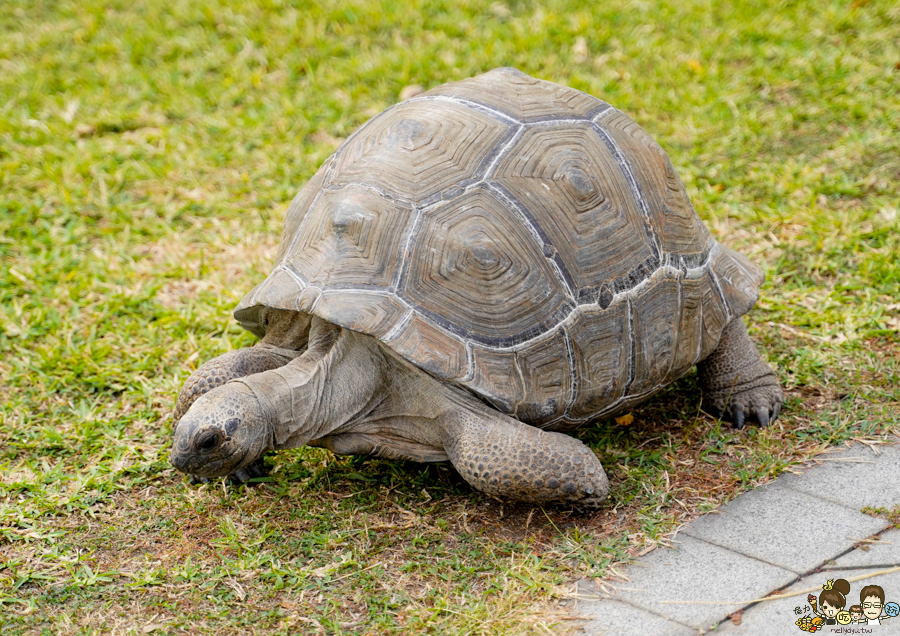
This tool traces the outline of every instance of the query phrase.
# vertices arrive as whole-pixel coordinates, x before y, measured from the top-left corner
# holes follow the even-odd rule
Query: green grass
[[[572,624],[558,608],[578,577],[606,578],[692,516],[709,510],[830,445],[897,432],[900,415],[900,7],[890,1],[818,2],[508,2],[284,2],[7,0],[0,4],[0,585],[0,633],[125,634],[323,633],[336,634],[484,634],[565,632]],[[783,415],[771,429],[734,431],[702,413],[693,375],[635,411],[633,424],[602,422],[580,434],[607,466],[612,486],[609,504],[593,515],[496,502],[475,493],[448,467],[336,457],[312,448],[275,455],[272,480],[252,489],[188,485],[166,464],[174,396],[191,369],[209,358],[252,342],[229,315],[239,298],[268,273],[288,201],[340,141],[414,83],[429,87],[505,65],[590,92],[628,112],[661,142],[679,171],[698,212],[720,240],[750,256],[768,272],[761,299],[749,318],[751,333],[777,370],[789,395]]]

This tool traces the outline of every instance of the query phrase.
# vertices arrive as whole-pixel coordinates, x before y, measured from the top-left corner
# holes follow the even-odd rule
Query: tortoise
[[[342,454],[363,454],[428,462],[449,460],[468,484],[490,495],[534,502],[601,504],[608,492],[606,473],[594,453],[566,432],[630,409],[697,366],[706,408],[741,426],[754,419],[764,427],[779,415],[783,397],[777,378],[760,356],[741,318],[755,304],[764,274],[753,262],[717,242],[696,214],[669,159],[652,137],[621,111],[583,92],[505,68],[444,85],[392,106],[366,123],[330,156],[289,205],[272,273],[242,299],[233,314],[243,327],[262,339],[254,346],[221,355],[193,371],[177,398],[171,464],[196,477],[232,476],[247,480],[268,450],[311,445]]]

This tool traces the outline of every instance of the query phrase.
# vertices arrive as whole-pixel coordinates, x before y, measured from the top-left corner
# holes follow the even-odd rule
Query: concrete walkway
[[[877,445],[877,452],[867,445],[855,444],[850,448],[824,454],[812,461],[813,467],[801,475],[785,474],[773,482],[742,495],[720,509],[681,528],[673,538],[674,549],[660,548],[625,569],[629,582],[614,583],[616,594],[606,597],[592,584],[580,586],[572,612],[589,620],[579,633],[586,635],[684,636],[706,633],[759,636],[804,634],[794,622],[802,616],[812,615],[806,595],[811,591],[818,597],[826,580],[843,578],[851,582],[846,608],[858,603],[861,587],[873,584],[883,587],[886,602],[900,603],[900,530],[890,528],[890,521],[860,512],[865,506],[892,509],[900,504],[900,445]],[[900,616],[875,625],[824,626],[818,633],[900,634]],[[755,602],[773,593],[803,592],[788,598]],[[852,578],[891,569],[897,570],[855,582]],[[728,618],[741,609],[739,621]]]

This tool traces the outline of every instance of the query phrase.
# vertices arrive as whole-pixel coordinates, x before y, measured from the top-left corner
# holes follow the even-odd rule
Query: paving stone
[[[892,530],[881,535],[880,539],[891,544],[872,544],[868,551],[857,549],[838,559],[833,567],[858,566],[859,569],[843,570],[827,570],[805,577],[783,592],[803,592],[794,597],[762,602],[743,611],[740,626],[726,622],[713,632],[717,635],[752,636],[780,636],[786,634],[803,634],[794,623],[800,616],[813,615],[808,611],[795,614],[796,607],[802,610],[808,607],[807,596],[811,592],[818,596],[826,580],[843,578],[849,581],[855,577],[870,574],[883,569],[881,565],[900,562],[900,531]],[[860,581],[850,581],[851,588],[846,607],[859,603],[859,592],[867,585],[874,584],[882,587],[886,596],[886,602],[900,602],[900,571],[891,574],[874,576]],[[833,633],[851,634],[854,628],[862,635],[865,629],[879,635],[900,634],[900,618],[884,620],[881,625],[846,625],[843,632],[831,632],[842,626],[826,626],[817,633],[824,636]]]
[[[870,583],[883,586],[888,602],[900,602],[900,572],[882,574],[856,582],[851,579],[900,563],[900,530],[886,530],[868,550],[850,550],[855,540],[874,534],[890,525],[887,521],[858,512],[864,506],[892,508],[900,502],[900,445],[882,446],[878,455],[862,444],[851,448],[826,455],[830,460],[860,458],[867,461],[826,461],[801,475],[783,475],[775,482],[746,494],[723,507],[718,515],[708,515],[683,528],[676,538],[677,549],[659,549],[625,570],[631,581],[619,585],[619,599],[582,603],[577,614],[591,617],[581,634],[683,634],[685,626],[698,630],[715,629],[715,633],[760,636],[804,633],[796,625],[798,607],[806,615],[808,592],[818,595],[826,579],[843,578],[852,581],[847,606],[858,603],[859,590]],[[875,625],[826,626],[820,633],[855,633],[900,634],[900,617]],[[762,598],[786,586],[798,596],[745,606],[749,600]],[[713,601],[733,599],[739,603],[713,604],[667,604],[666,600]],[[724,618],[745,605],[739,626]],[[796,575],[824,565],[824,569],[797,582]]]
[[[870,516],[838,504],[820,499],[805,493],[782,487],[779,480],[746,493],[723,506],[718,513],[703,516],[681,529],[682,533],[801,574],[808,572],[853,547],[854,541],[879,532],[890,524],[887,520]]]
[[[866,549],[859,548],[837,559],[835,566],[855,567],[860,566],[876,567],[880,565],[886,565],[890,567],[900,566],[900,530],[892,529],[881,534],[877,539],[877,543],[868,544]],[[900,597],[900,588],[896,594]],[[829,565],[822,569],[828,570]]]
[[[855,444],[839,452],[822,455],[824,461],[801,475],[787,474],[780,476],[777,481],[781,485],[859,510],[864,507],[892,507],[900,502],[900,445],[879,446],[880,455],[876,455],[867,445]],[[841,461],[839,460],[857,458],[864,461]]]
[[[696,636],[697,630],[671,621],[626,603],[614,600],[605,599],[600,601],[580,602],[575,612],[580,615],[594,617],[591,621],[582,627],[578,634],[586,636],[628,636],[632,635],[651,636]]]
[[[706,629],[717,624],[729,614],[743,606],[745,601],[765,596],[772,590],[787,585],[797,577],[793,572],[736,553],[697,539],[679,534],[676,549],[657,549],[626,570],[631,581],[617,585],[620,599],[673,621],[699,629]],[[731,604],[672,604],[659,602],[668,601],[738,601]],[[638,630],[629,633],[644,633]]]

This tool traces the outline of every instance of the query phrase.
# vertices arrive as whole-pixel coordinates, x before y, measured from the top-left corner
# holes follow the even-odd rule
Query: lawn
[[[855,439],[875,442],[900,429],[900,6],[888,0],[763,2],[645,1],[441,2],[138,0],[4,0],[0,5],[0,634],[563,634],[578,623],[562,606],[577,579],[616,577],[628,561],[658,545],[685,520],[718,506],[826,448]],[[230,315],[239,298],[268,274],[289,200],[344,138],[415,83],[426,88],[505,65],[600,96],[632,116],[666,148],[701,216],[719,240],[759,262],[768,274],[759,302],[748,318],[751,335],[777,371],[788,394],[783,414],[771,428],[736,431],[703,412],[694,374],[623,419],[603,421],[579,433],[606,465],[611,483],[610,501],[595,514],[498,502],[471,490],[448,466],[335,457],[320,449],[303,449],[271,455],[272,480],[246,489],[219,482],[194,487],[167,464],[172,408],[181,382],[204,360],[255,341]]]

